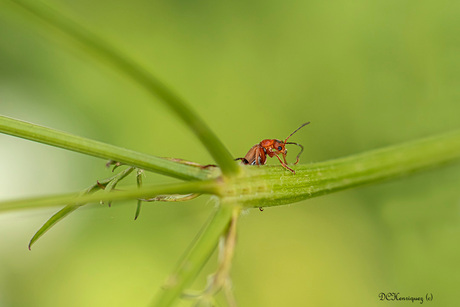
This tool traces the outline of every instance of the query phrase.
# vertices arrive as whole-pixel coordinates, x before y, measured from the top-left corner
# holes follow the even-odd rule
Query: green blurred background
[[[48,0],[51,5],[63,11],[119,47],[185,97],[236,157],[243,156],[250,147],[264,138],[284,138],[306,120],[312,122],[292,139],[306,146],[301,163],[326,160],[460,128],[459,83],[460,79],[459,52],[460,1],[231,1],[81,1]],[[235,294],[240,306],[347,306],[408,305],[412,302],[379,302],[380,292],[399,292],[401,296],[435,296],[429,306],[457,306],[460,281],[460,164],[454,164],[398,180],[329,195],[288,206],[249,211],[240,219],[238,243],[232,273]],[[57,208],[0,214],[0,306],[147,306],[215,206],[206,196],[184,203],[153,203],[144,205],[139,220],[133,221],[135,202],[116,203],[110,208],[95,204],[77,210],[38,241],[30,253],[27,249],[28,240]],[[123,76],[106,67],[77,47],[2,0],[0,4],[0,113],[154,155],[182,158],[205,164],[213,162],[194,135],[164,107]],[[4,199],[77,191],[110,174],[101,160],[0,134],[0,199]],[[200,289],[216,265],[215,255],[193,286]],[[174,180],[148,173],[146,180],[154,184]],[[179,306],[190,306],[190,302],[182,301]]]

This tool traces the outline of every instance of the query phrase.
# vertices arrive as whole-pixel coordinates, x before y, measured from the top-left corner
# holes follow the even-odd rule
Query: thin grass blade
[[[34,235],[30,241],[28,247],[30,251],[32,246],[32,245],[48,231],[60,221],[66,217],[68,215],[80,207],[82,205],[76,204],[71,204],[67,205],[56,213],[48,220],[45,223]]]

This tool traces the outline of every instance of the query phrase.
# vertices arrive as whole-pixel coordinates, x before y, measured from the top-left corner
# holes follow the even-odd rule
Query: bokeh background
[[[108,40],[158,76],[189,101],[236,157],[243,156],[250,147],[264,138],[284,138],[306,120],[312,122],[292,139],[306,146],[301,163],[322,161],[460,128],[459,53],[460,1],[316,1],[135,1],[46,0],[48,4],[68,14]],[[401,296],[435,296],[429,306],[457,306],[460,281],[460,164],[453,164],[397,180],[351,190],[287,206],[249,211],[240,219],[238,243],[232,273],[235,294],[240,306],[380,306],[379,292],[399,292]],[[138,221],[133,221],[136,202],[116,203],[110,208],[95,204],[77,210],[40,239],[31,252],[27,250],[28,240],[57,208],[14,212],[0,215],[0,306],[147,306],[215,206],[206,196],[186,203],[145,203]],[[196,138],[175,116],[136,85],[20,11],[6,1],[0,1],[0,113],[149,154],[181,158],[205,164],[213,162]],[[102,160],[0,134],[0,196],[1,200],[76,191],[110,175]],[[214,255],[193,287],[203,287],[206,277],[217,266]],[[148,173],[146,180],[153,183],[173,182],[168,178]],[[412,305],[408,302],[386,302],[390,304]],[[179,306],[190,306],[190,302],[182,301]]]

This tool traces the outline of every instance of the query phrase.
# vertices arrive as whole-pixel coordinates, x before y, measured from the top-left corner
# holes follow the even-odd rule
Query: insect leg
[[[275,155],[278,159],[282,166],[293,173],[294,175],[295,173],[295,171],[287,166],[281,159],[278,155]]]
[[[258,165],[264,165],[266,162],[266,155],[264,150],[263,147],[258,147],[255,153],[255,159],[253,163],[253,164]]]

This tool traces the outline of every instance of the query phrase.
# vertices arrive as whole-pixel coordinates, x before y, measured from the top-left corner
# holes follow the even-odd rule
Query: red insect
[[[301,147],[301,151],[297,156],[296,161],[294,165],[299,162],[299,158],[303,151],[304,147],[298,143],[288,142],[287,141],[290,137],[300,129],[311,122],[306,122],[297,129],[292,133],[283,141],[276,139],[267,139],[263,140],[258,144],[254,145],[247,153],[244,158],[239,158],[235,160],[241,160],[243,164],[252,165],[264,165],[266,162],[266,154],[270,157],[276,156],[280,162],[283,167],[288,170],[295,174],[295,171],[287,166],[286,156],[287,152],[285,145],[290,144],[296,145]],[[283,157],[284,163],[280,157],[280,153]]]

